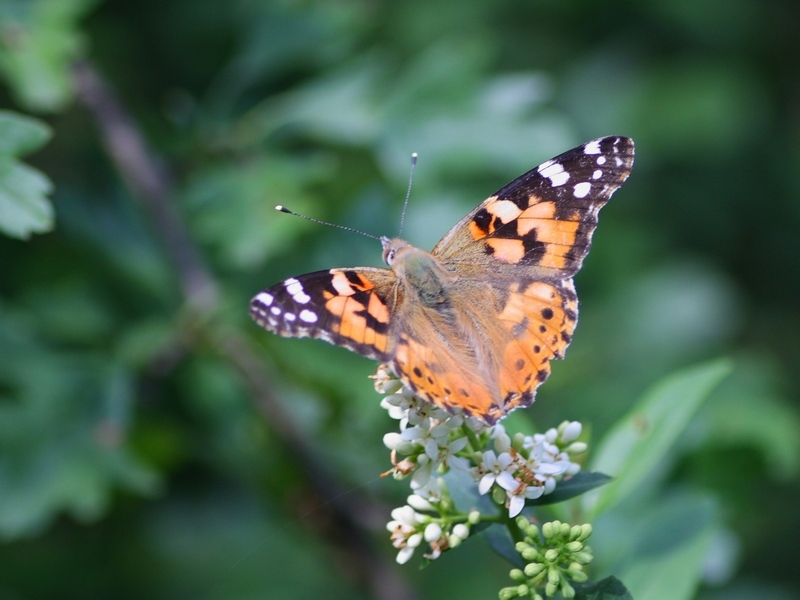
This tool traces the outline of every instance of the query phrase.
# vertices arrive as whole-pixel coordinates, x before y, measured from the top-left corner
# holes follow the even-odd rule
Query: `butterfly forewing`
[[[320,271],[289,279],[259,293],[250,303],[250,314],[259,325],[283,337],[313,337],[347,348],[370,358],[385,361],[389,359],[391,339],[389,333],[391,313],[391,295],[387,293],[397,280],[390,269],[363,267],[351,269],[335,269]]]

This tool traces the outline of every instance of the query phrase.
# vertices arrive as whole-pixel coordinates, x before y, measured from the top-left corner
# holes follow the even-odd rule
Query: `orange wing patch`
[[[331,326],[332,332],[357,344],[371,347],[381,353],[387,352],[388,342],[389,310],[387,306],[375,291],[375,286],[368,278],[353,270],[330,270],[331,278],[329,287],[323,291],[324,306],[328,314],[336,317]]]
[[[439,363],[440,358],[450,358],[445,354],[437,354],[431,345],[423,344],[407,337],[402,336],[396,349],[394,367],[401,380],[417,394],[426,400],[450,411],[456,408],[463,409],[467,414],[479,417],[488,423],[496,423],[506,412],[494,399],[485,382],[481,381],[475,374],[466,373],[460,365]]]
[[[508,327],[513,339],[504,349],[500,377],[500,393],[504,400],[504,413],[532,402],[536,388],[547,379],[550,373],[550,360],[563,357],[577,323],[577,301],[571,280],[554,285],[542,282],[533,282],[523,289],[518,286],[512,287],[500,319]]]

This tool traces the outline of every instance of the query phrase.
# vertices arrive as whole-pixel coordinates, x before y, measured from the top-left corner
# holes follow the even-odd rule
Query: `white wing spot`
[[[551,160],[549,160],[538,167],[537,170],[543,177],[549,178],[553,187],[558,187],[565,184],[569,178],[569,174],[564,169],[562,165]]]
[[[272,295],[266,292],[261,292],[256,296],[255,300],[267,306],[271,305],[274,299]]]
[[[310,296],[301,291],[293,296],[293,298],[296,302],[300,304],[304,304],[308,303],[311,299]]]
[[[602,177],[602,172],[600,169],[593,171],[592,179],[598,179]]]
[[[601,150],[599,144],[599,140],[594,140],[584,145],[584,150],[585,154],[600,154]]]
[[[296,279],[291,278],[284,281],[284,284],[288,293],[293,296],[303,292],[302,284]]]
[[[300,312],[299,317],[302,321],[309,323],[313,323],[317,322],[318,318],[316,314],[311,311],[307,309]]]
[[[615,157],[616,164],[618,167],[623,165],[623,161],[621,158],[617,157]]]
[[[284,315],[284,319],[288,321],[294,321],[298,318],[297,317],[295,314],[291,313],[285,313]]]
[[[582,182],[575,185],[573,194],[577,198],[582,198],[586,197],[589,193],[591,189],[591,184],[588,182]]]
[[[598,165],[602,165],[606,163],[606,157],[604,156],[599,156],[596,161]]]
[[[270,309],[270,310],[272,314],[277,316],[278,315],[281,313],[281,309],[279,307],[275,306]]]

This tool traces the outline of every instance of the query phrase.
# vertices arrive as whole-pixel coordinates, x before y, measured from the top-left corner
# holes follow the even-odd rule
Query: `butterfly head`
[[[384,236],[380,238],[383,248],[383,261],[391,268],[399,258],[409,249],[414,248],[407,242],[399,238],[389,238]]]

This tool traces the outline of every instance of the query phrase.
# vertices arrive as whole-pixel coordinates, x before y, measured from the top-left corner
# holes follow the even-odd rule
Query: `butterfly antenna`
[[[406,212],[410,196],[413,180],[414,171],[417,161],[418,156],[415,151],[411,156],[411,165],[408,184],[407,192],[404,203],[401,215],[400,225],[398,237],[402,237]]]
[[[279,205],[274,208],[281,212],[295,216],[320,225],[328,226],[359,234],[372,239],[381,241],[381,238],[354,228],[342,225],[332,223],[312,218],[292,211],[281,205]]]

